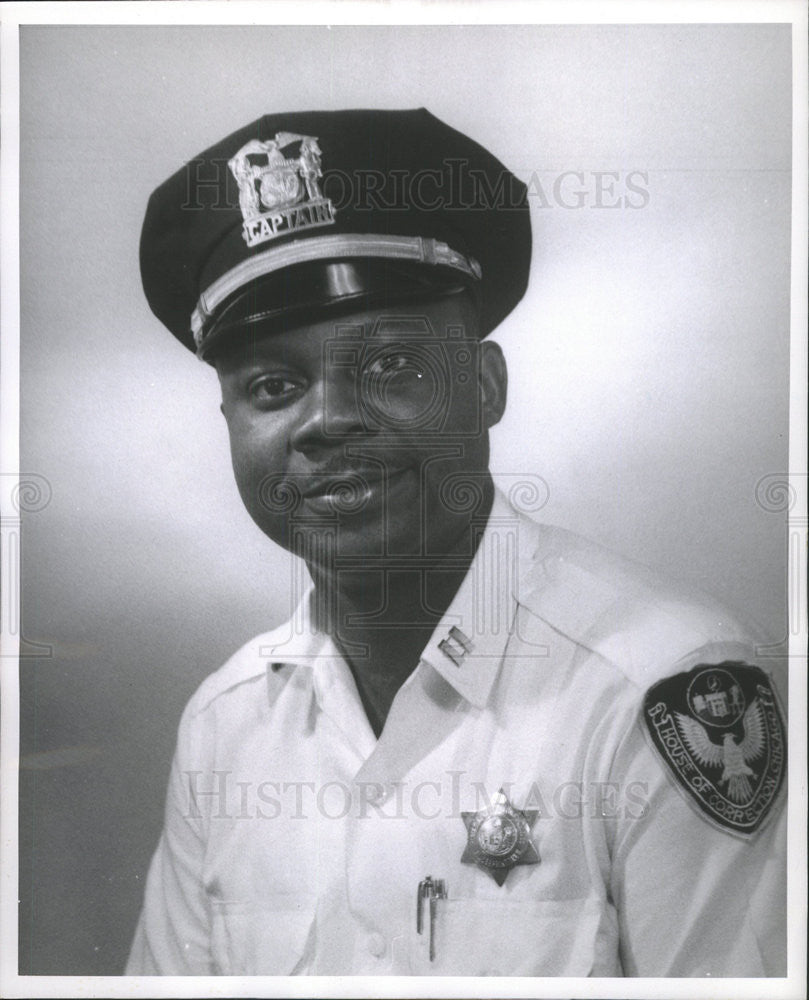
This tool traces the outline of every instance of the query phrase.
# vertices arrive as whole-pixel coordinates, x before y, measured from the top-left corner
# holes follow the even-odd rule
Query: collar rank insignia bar
[[[438,648],[454,663],[456,667],[461,667],[466,656],[473,651],[474,647],[472,640],[467,637],[458,627],[452,626],[447,636],[438,644]]]
[[[759,667],[728,661],[715,665],[701,664],[690,671],[659,682],[646,693],[644,715],[651,741],[668,768],[669,773],[703,817],[717,827],[741,836],[753,835],[767,819],[784,782],[786,767],[786,732],[773,688],[767,675]]]
[[[489,873],[499,886],[503,885],[511,869],[517,866],[537,864],[540,860],[537,850],[531,839],[531,829],[538,815],[538,810],[520,811],[513,807],[501,788],[491,805],[476,812],[462,812],[462,817],[466,826],[468,838],[461,862],[475,865]]]

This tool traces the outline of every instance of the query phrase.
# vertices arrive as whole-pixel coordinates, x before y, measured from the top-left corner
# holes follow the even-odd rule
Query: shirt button
[[[381,785],[375,785],[368,790],[368,797],[371,804],[378,805],[385,801],[386,797],[386,792]]]
[[[378,933],[371,933],[367,939],[367,946],[369,953],[375,957],[380,957],[385,953],[386,943],[384,937]]]

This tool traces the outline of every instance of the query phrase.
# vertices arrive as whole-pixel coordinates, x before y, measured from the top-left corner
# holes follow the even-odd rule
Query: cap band
[[[220,277],[202,293],[191,316],[191,330],[198,350],[205,339],[203,329],[220,305],[232,294],[251,281],[292,265],[331,258],[365,257],[409,261],[452,268],[477,281],[482,277],[481,267],[475,259],[455,251],[446,244],[432,238],[397,236],[381,236],[373,234],[342,234],[300,240],[269,250],[247,259]]]

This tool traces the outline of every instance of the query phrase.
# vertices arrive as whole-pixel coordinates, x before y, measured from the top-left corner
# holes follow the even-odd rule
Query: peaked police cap
[[[246,324],[257,319],[286,329],[329,313],[370,304],[395,305],[464,289],[472,290],[479,304],[481,337],[496,327],[520,301],[527,287],[531,250],[531,231],[525,185],[483,147],[422,109],[402,111],[364,110],[301,112],[264,116],[195,157],[153,192],[148,205],[141,235],[140,258],[144,290],[153,312],[183,344],[207,360]]]

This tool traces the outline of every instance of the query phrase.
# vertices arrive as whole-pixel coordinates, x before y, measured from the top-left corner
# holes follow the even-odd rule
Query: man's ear
[[[507,367],[502,350],[498,344],[492,341],[485,340],[480,343],[480,362],[479,379],[482,409],[485,425],[488,429],[498,423],[502,417],[506,406],[508,378]]]

